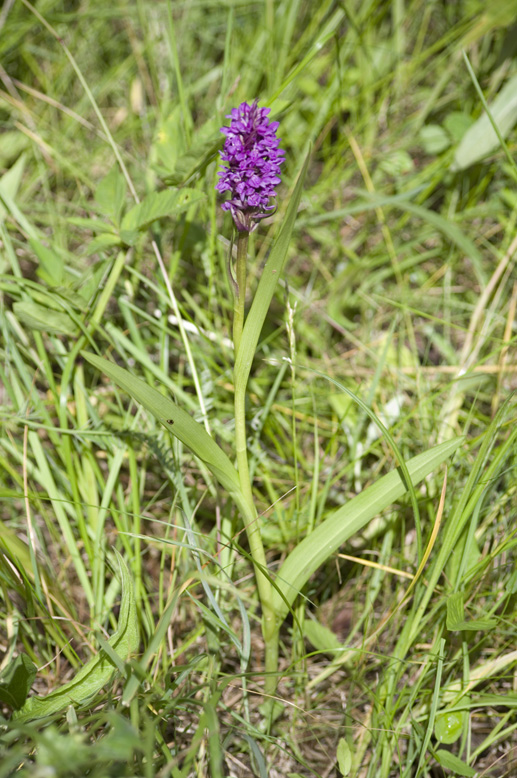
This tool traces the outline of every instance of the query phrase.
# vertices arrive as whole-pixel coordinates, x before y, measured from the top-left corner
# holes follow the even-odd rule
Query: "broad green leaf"
[[[38,240],[34,238],[29,240],[31,246],[39,260],[38,275],[51,286],[58,286],[63,283],[64,273],[64,263],[62,258],[50,248],[46,247]]]
[[[485,631],[497,627],[497,619],[487,619],[465,620],[463,594],[462,592],[456,592],[449,596],[447,600],[447,629],[450,631],[476,631],[481,630]]]
[[[201,424],[197,423],[190,415],[171,400],[124,369],[105,359],[87,352],[81,352],[82,356],[94,366],[113,380],[135,400],[141,404],[161,423],[180,440],[200,459],[205,463],[213,474],[230,493],[240,492],[238,474],[228,457],[213,439],[208,434]]]
[[[112,220],[114,224],[118,225],[120,221],[120,217],[124,206],[126,194],[126,181],[116,165],[100,182],[95,192],[95,199],[99,205],[103,213]]]
[[[53,291],[52,295],[46,294],[43,299],[48,302],[53,307],[55,306],[70,312],[70,316],[74,310],[75,311],[86,314],[84,299],[75,289],[68,286],[61,286],[51,290]]]
[[[12,714],[15,721],[26,721],[47,716],[64,710],[71,704],[80,704],[90,698],[109,682],[116,670],[112,659],[102,650],[78,672],[73,680],[44,697],[30,697],[21,710]],[[116,653],[122,662],[126,662],[139,645],[138,617],[131,575],[125,562],[119,556],[120,571],[122,583],[122,597],[118,628],[108,642],[112,651]]]
[[[408,490],[398,469],[381,478],[332,514],[296,547],[289,555],[281,567],[275,581],[278,590],[274,594],[274,606],[280,621],[285,618],[290,607],[311,576],[339,547],[360,530],[372,519],[405,494]],[[464,439],[458,438],[438,445],[406,462],[407,470],[413,486],[417,484],[453,454]]]
[[[12,529],[7,526],[3,520],[0,524],[0,554],[3,556],[7,554],[18,565],[25,571],[28,577],[33,577],[30,551],[28,546],[24,541],[20,539]],[[11,495],[3,490],[0,494],[0,498],[5,499],[19,499],[19,494],[14,489]]]
[[[20,654],[7,665],[0,675],[0,701],[5,704],[14,709],[18,709],[23,706],[28,696],[37,671],[36,667],[26,654]]]
[[[446,623],[448,631],[454,631],[458,629],[458,625],[464,624],[464,607],[463,594],[460,592],[456,592],[448,597],[447,602],[447,616]]]
[[[193,189],[185,188],[181,189],[170,189],[149,194],[143,201],[135,206],[123,217],[120,234],[122,240],[129,245],[133,245],[137,239],[139,231],[147,229],[151,224],[159,219],[169,216],[173,216],[187,209],[193,204],[205,198],[203,193]]]
[[[346,778],[349,776],[352,768],[352,753],[349,744],[345,738],[340,738],[337,748],[336,756],[339,769],[342,775]]]
[[[495,131],[486,112],[466,131],[456,151],[452,168],[455,171],[463,170],[483,159],[497,149],[500,143]],[[493,102],[489,105],[490,113],[503,139],[507,137],[517,122],[517,75],[514,75],[501,90]]]
[[[462,733],[465,720],[465,712],[461,711],[449,711],[437,714],[435,722],[434,733],[436,738],[440,743],[451,744],[457,741],[460,737]]]
[[[466,778],[474,778],[477,774],[476,770],[475,770],[458,757],[448,751],[439,748],[435,755],[437,760],[441,766],[452,771],[454,775]]]
[[[78,328],[71,318],[65,313],[50,309],[36,303],[27,301],[13,303],[13,309],[17,318],[31,329],[53,333],[65,334],[71,336],[76,334]]]
[[[278,281],[282,272],[296,218],[304,181],[308,166],[310,154],[309,149],[291,197],[287,211],[279,233],[264,267],[261,272],[260,280],[249,312],[244,327],[234,372],[235,376],[236,391],[244,393],[261,331]]]

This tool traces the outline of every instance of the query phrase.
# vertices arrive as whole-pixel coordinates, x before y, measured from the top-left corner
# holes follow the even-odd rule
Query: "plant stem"
[[[262,611],[262,631],[265,647],[265,691],[267,695],[275,695],[277,683],[278,659],[279,628],[273,604],[273,590],[267,567],[266,559],[259,526],[259,518],[253,504],[250,505],[246,498],[246,502],[240,505],[248,540],[251,556],[254,562],[257,585]],[[244,480],[239,467],[239,474],[243,492]]]
[[[265,688],[267,694],[274,694],[277,682],[279,630],[273,604],[273,592],[260,531],[260,524],[253,498],[247,451],[245,407],[247,376],[243,376],[234,371],[234,388],[235,430],[237,466],[241,490],[244,500],[240,505],[248,540],[251,556],[255,565],[255,571],[260,602],[262,609],[262,629],[265,646],[265,669],[266,673]],[[234,310],[233,333],[235,357],[237,357],[244,325],[246,286],[246,265],[249,234],[245,231],[239,231],[237,241],[236,283],[234,287]]]
[[[234,286],[234,309],[233,334],[235,357],[237,358],[242,333],[244,324],[245,312],[246,287],[247,269],[247,254],[249,238],[249,233],[246,231],[238,231],[237,238],[236,282]],[[232,258],[230,256],[230,264]]]

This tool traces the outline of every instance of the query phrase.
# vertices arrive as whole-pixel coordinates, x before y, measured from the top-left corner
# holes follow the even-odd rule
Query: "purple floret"
[[[215,188],[221,192],[230,191],[231,198],[222,204],[223,210],[230,211],[238,230],[250,232],[255,228],[258,220],[269,215],[268,211],[274,210],[275,206],[270,204],[270,199],[276,197],[275,187],[280,181],[280,166],[284,160],[284,151],[279,148],[280,139],[275,135],[279,123],[269,121],[267,116],[270,112],[270,108],[259,108],[256,100],[251,106],[244,102],[227,116],[231,119],[230,126],[221,128],[226,137],[223,150],[220,154],[222,160],[229,165],[219,172],[220,180]]]

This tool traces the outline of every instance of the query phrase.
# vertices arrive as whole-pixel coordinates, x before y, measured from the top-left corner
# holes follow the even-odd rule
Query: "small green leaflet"
[[[449,744],[453,744],[460,738],[465,722],[466,715],[464,711],[446,711],[436,716],[434,732],[436,738],[440,743]]]
[[[450,146],[451,141],[447,133],[440,125],[434,124],[430,124],[421,128],[418,137],[426,154],[433,155],[437,155],[439,154]]]
[[[17,709],[22,708],[28,696],[37,671],[36,667],[26,654],[20,654],[7,665],[0,675],[0,701],[12,708]]]
[[[488,619],[466,620],[464,613],[463,592],[456,592],[448,597],[447,604],[447,629],[450,631],[476,631],[480,630],[484,631],[494,629],[497,625],[497,619]]]
[[[80,704],[87,700],[108,683],[116,671],[113,661],[103,649],[78,672],[73,680],[44,697],[30,697],[20,711],[13,713],[13,721],[24,722],[54,714],[66,709],[70,704]],[[132,579],[126,563],[119,556],[119,561],[122,584],[122,597],[118,628],[108,642],[110,649],[119,657],[121,662],[126,662],[139,645],[139,634],[137,612]]]
[[[126,181],[116,165],[99,183],[95,192],[95,199],[101,208],[103,213],[111,219],[114,224],[119,225],[120,221],[120,217],[123,210],[126,196]]]
[[[350,772],[352,768],[352,753],[349,744],[345,738],[340,738],[338,744],[336,756],[340,772],[345,778],[350,775]]]
[[[446,750],[440,749],[435,754],[437,760],[441,766],[452,771],[455,776],[462,776],[465,778],[474,778],[477,774],[476,770],[475,770],[458,757]]]

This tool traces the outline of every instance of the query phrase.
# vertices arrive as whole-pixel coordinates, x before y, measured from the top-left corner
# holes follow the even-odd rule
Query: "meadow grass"
[[[0,642],[0,776],[138,776],[436,778],[444,775],[511,777],[517,772],[516,529],[516,320],[515,69],[515,3],[325,0],[83,2],[7,0],[0,12]],[[309,144],[312,151],[286,263],[259,339],[246,396],[247,453],[271,581],[306,537],[320,538],[324,521],[403,462],[443,442],[463,439],[452,456],[332,553],[288,606],[276,588],[277,608],[285,610],[273,695],[265,677],[261,615],[253,564],[241,519],[206,463],[80,354],[81,350],[110,358],[187,411],[230,457],[234,457],[232,293],[226,270],[232,227],[215,190],[222,125],[230,108],[255,98],[272,109],[286,153],[277,213],[250,236],[248,306],[259,283]],[[155,192],[165,192],[135,229],[124,215]],[[496,101],[506,88],[504,112]]]

